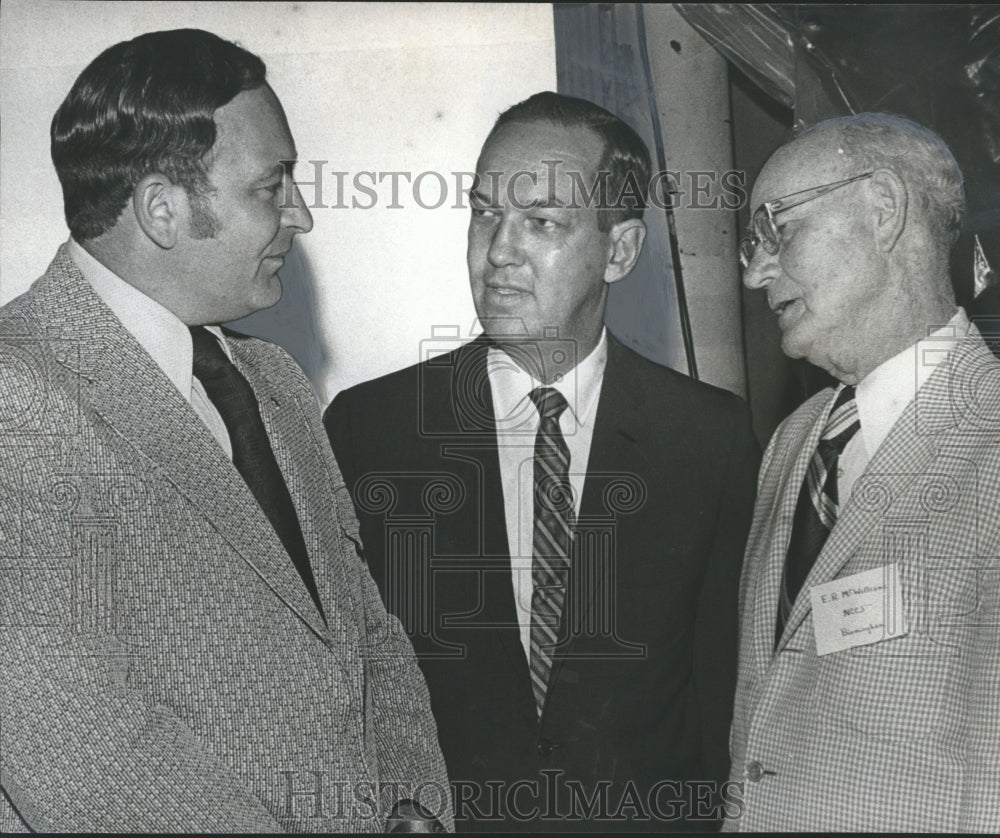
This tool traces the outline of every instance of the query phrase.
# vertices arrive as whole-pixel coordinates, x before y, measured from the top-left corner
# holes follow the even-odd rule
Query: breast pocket
[[[957,649],[940,643],[925,635],[909,635],[831,654],[819,659],[813,699],[821,719],[836,720],[852,728],[873,736],[895,739],[917,739],[935,736],[946,728],[950,714],[945,713],[947,702],[956,699],[961,691],[960,655]]]

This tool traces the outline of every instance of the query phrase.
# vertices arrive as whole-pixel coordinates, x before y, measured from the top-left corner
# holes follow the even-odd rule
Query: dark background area
[[[823,371],[805,362],[789,359],[780,349],[780,329],[764,294],[743,287],[742,299],[748,397],[758,437],[763,446],[778,423],[803,400],[803,396],[822,387],[829,378]],[[737,69],[730,66],[730,87],[735,167],[746,172],[748,188],[754,183],[768,157],[779,147],[793,137],[793,110],[770,98]],[[750,206],[743,206],[738,211],[738,230],[746,230],[750,220]]]
[[[751,185],[770,153],[792,138],[795,127],[833,116],[864,111],[881,111],[903,115],[931,128],[948,142],[965,176],[969,209],[961,238],[955,249],[952,268],[957,299],[987,334],[995,334],[1000,316],[1000,291],[993,275],[975,277],[974,258],[976,237],[990,266],[1000,266],[1000,6],[975,4],[877,5],[788,4],[766,7],[794,35],[796,50],[796,89],[792,107],[775,100],[730,61],[734,153],[737,167],[745,170]],[[743,300],[749,395],[758,431],[773,427],[803,400],[830,382],[828,375],[804,362],[787,360],[779,349],[780,333],[762,295],[744,291]],[[748,207],[740,210],[741,230],[748,224]]]

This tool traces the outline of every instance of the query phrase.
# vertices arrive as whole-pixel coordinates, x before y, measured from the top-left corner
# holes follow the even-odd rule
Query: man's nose
[[[487,255],[489,262],[496,268],[518,263],[520,250],[517,230],[514,219],[504,215],[498,222],[493,232]]]
[[[777,269],[777,255],[768,253],[763,246],[759,245],[755,248],[752,258],[743,272],[743,283],[750,290],[764,289],[774,277]]]
[[[310,211],[306,205],[298,186],[293,184],[292,202],[282,206],[282,222],[284,226],[296,228],[300,233],[307,233],[313,228],[313,219]]]

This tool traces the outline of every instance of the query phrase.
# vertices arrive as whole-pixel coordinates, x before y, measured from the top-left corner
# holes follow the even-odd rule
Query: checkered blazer
[[[89,286],[63,249],[29,292],[0,310],[0,808],[0,831],[382,831],[390,806],[425,782],[422,798],[450,823],[446,776],[424,681],[396,619],[388,616],[356,549],[358,526],[308,384],[290,357],[269,343],[238,336],[227,339],[237,365],[256,392],[265,426],[295,504],[327,617],[325,625],[295,568],[244,481],[187,402]]]
[[[864,470],[801,591],[775,653],[774,636],[780,581],[798,493],[834,395],[829,389],[810,399],[778,428],[765,454],[741,586],[741,634],[738,683],[731,740],[732,780],[744,783],[742,797],[725,826],[730,830],[1000,830],[1000,366],[974,328],[927,380]],[[813,585],[892,563],[900,563],[907,635],[817,658],[808,588]]]

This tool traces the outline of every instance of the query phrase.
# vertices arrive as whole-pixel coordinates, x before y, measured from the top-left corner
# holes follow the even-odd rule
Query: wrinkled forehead
[[[511,195],[522,201],[549,198],[565,203],[570,201],[574,192],[579,193],[581,183],[589,190],[594,182],[603,150],[602,140],[592,131],[584,127],[569,127],[546,122],[505,124],[486,142],[477,161],[478,191],[492,201],[501,203]]]
[[[836,130],[830,129],[817,131],[781,147],[768,161],[758,177],[753,189],[751,200],[751,210],[756,211],[764,202],[787,196],[803,190],[842,179],[849,173],[850,166]]]

